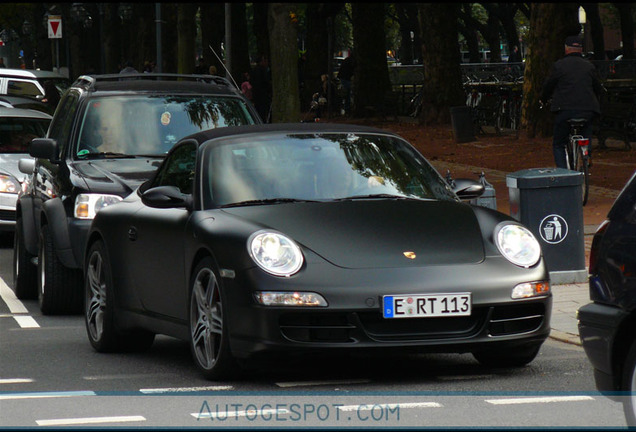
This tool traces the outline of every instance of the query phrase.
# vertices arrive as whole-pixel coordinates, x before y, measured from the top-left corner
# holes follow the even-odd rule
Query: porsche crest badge
[[[416,258],[416,254],[414,252],[410,251],[405,251],[403,253],[405,257],[412,260]]]

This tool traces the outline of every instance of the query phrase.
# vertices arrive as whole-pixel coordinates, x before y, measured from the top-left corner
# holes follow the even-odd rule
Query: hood
[[[485,255],[482,234],[477,220],[471,206],[462,203],[436,201],[361,200],[321,203],[301,203],[229,208],[223,211],[263,227],[277,230],[289,236],[302,246],[311,250],[333,264],[344,268],[387,268],[455,264],[475,264],[483,261]],[[407,258],[405,254],[411,256],[415,255],[414,259]]]
[[[18,168],[18,163],[20,159],[25,158],[30,158],[29,153],[2,153],[0,156],[0,173],[5,173],[10,175],[21,181],[28,175],[20,172]]]
[[[89,189],[97,191],[101,193],[111,193],[125,196],[129,194],[137,187],[152,176],[162,160],[158,158],[131,158],[129,159],[117,158],[115,159],[104,159],[85,161],[76,161],[69,165],[72,172],[73,171],[85,181]]]

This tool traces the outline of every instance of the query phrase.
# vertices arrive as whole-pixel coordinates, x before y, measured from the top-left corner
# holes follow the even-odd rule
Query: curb
[[[549,338],[557,341],[567,343],[578,346],[582,346],[582,344],[579,335],[561,331],[553,329],[552,328],[550,333]]]

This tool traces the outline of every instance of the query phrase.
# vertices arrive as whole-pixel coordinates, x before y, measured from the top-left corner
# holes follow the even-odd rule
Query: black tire
[[[580,147],[577,151],[577,163],[576,170],[583,173],[582,196],[582,205],[586,205],[588,199],[589,191],[589,161],[587,157],[583,157],[583,153]]]
[[[191,283],[189,320],[190,324],[190,342],[191,350],[195,363],[206,379],[212,380],[227,379],[233,376],[237,371],[238,365],[231,352],[229,344],[227,317],[224,312],[227,308],[219,282],[219,277],[212,259],[208,257],[203,259],[197,266],[194,271]]]
[[[621,389],[625,392],[625,396],[622,396],[621,399],[626,420],[627,426],[632,427],[636,426],[636,346],[636,342],[632,343],[624,364],[621,386]]]
[[[491,367],[521,367],[533,361],[538,354],[541,346],[541,344],[535,344],[522,347],[517,347],[511,348],[506,351],[498,350],[488,350],[473,352],[473,355],[477,361],[483,365]]]
[[[47,315],[56,314],[75,314],[80,312],[82,307],[82,274],[80,270],[66,268],[59,260],[55,251],[49,226],[46,224],[41,227],[38,260],[38,299],[40,308],[43,314]]]
[[[26,249],[24,240],[23,225],[22,218],[18,217],[16,221],[14,237],[13,272],[13,287],[15,294],[18,299],[36,299],[38,296],[36,272],[37,268],[33,265],[32,260],[35,256],[30,254]]]
[[[97,240],[89,249],[85,265],[86,275],[84,286],[85,299],[84,304],[84,317],[89,341],[96,351],[101,352],[139,351],[149,349],[154,340],[155,334],[146,331],[138,330],[127,332],[121,332],[116,329],[112,275],[110,263],[103,242]]]

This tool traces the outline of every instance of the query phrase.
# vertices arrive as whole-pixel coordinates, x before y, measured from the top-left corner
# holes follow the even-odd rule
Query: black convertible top
[[[185,137],[180,141],[191,140],[195,140],[199,145],[207,141],[223,137],[276,132],[289,133],[326,133],[331,132],[348,133],[371,133],[400,136],[392,132],[373,127],[350,124],[330,123],[277,123],[272,124],[268,124],[226,127],[207,130]]]

